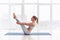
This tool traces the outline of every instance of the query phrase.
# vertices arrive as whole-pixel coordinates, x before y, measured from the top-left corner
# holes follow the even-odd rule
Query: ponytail
[[[36,20],[37,24],[38,22],[38,17]]]

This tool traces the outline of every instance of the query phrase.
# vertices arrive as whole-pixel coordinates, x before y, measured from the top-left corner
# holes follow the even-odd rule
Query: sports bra
[[[36,22],[35,26],[29,26],[29,28],[33,29],[37,24]]]
[[[29,26],[30,29],[33,29],[35,27],[33,26]]]

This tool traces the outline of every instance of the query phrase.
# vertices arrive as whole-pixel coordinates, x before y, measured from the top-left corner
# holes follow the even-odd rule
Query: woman
[[[32,16],[31,20],[32,21],[28,23],[26,22],[20,22],[16,17],[15,13],[13,13],[13,18],[18,22],[15,22],[21,26],[24,33],[24,34],[29,35],[36,24],[37,22],[38,24],[38,18],[36,16]],[[23,25],[30,26],[27,28]]]

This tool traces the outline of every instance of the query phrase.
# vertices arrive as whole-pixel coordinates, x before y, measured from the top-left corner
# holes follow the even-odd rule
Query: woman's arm
[[[13,18],[16,19],[17,22],[16,23],[18,24],[30,26],[34,26],[34,23],[30,22],[30,23],[23,22],[19,22],[19,21],[16,17],[15,13],[13,13]]]
[[[30,26],[34,26],[34,23],[30,23],[22,22],[15,22],[18,24]]]

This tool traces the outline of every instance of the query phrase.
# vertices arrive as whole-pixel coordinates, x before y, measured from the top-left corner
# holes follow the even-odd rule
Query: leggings
[[[31,34],[30,33],[27,28],[23,25],[20,25],[25,35],[26,34],[27,36],[27,34]],[[16,19],[17,22],[20,22],[18,21],[20,20]]]

